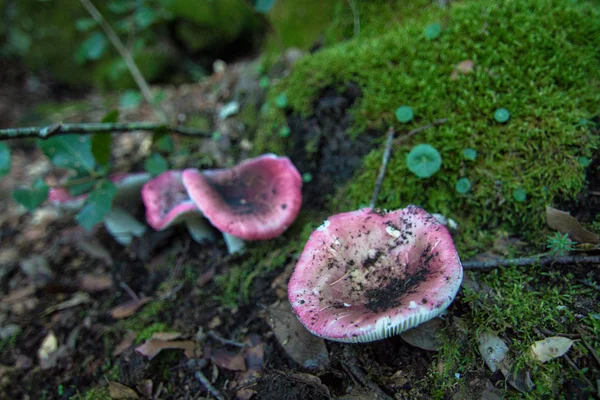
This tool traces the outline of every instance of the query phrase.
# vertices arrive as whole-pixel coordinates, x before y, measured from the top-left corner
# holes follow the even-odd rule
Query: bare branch
[[[483,271],[490,270],[501,267],[517,266],[542,265],[556,264],[559,265],[567,265],[581,263],[600,263],[600,256],[565,256],[561,257],[543,256],[545,257],[536,256],[532,257],[528,257],[511,259],[483,261],[467,261],[462,263],[464,269],[467,270]]]
[[[0,141],[11,139],[19,139],[31,137],[35,137],[45,139],[55,135],[66,134],[87,134],[102,133],[125,132],[140,130],[145,131],[157,131],[164,130],[186,136],[197,136],[207,137],[212,135],[210,133],[191,128],[176,126],[170,126],[158,123],[142,122],[133,122],[131,123],[95,123],[67,124],[57,123],[44,127],[31,127],[8,129],[0,129]]]

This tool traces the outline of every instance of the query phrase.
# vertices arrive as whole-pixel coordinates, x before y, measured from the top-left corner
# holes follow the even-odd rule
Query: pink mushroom
[[[411,205],[407,208],[386,213],[367,208],[332,216],[311,235],[289,281],[288,294],[292,307],[299,319],[307,329],[317,336],[340,342],[369,342],[395,335],[437,316],[448,307],[456,295],[462,281],[463,269],[452,239],[447,229],[432,216],[419,207]]]
[[[198,206],[206,218],[221,232],[243,240],[258,240],[275,238],[287,229],[295,219],[300,209],[302,201],[302,179],[298,171],[287,157],[278,157],[272,154],[268,154],[242,162],[234,168],[210,170],[187,169],[183,171],[183,182],[191,198]]]
[[[125,246],[129,245],[134,237],[140,237],[145,233],[146,227],[138,221],[124,209],[137,205],[140,198],[139,194],[142,187],[152,176],[147,173],[115,173],[108,178],[115,184],[117,191],[113,200],[113,208],[104,217],[103,223],[108,232],[111,234],[116,241]],[[55,206],[64,210],[77,211],[83,207],[88,196],[87,193],[76,196],[72,196],[65,187],[57,187],[50,189],[48,197],[49,202]]]
[[[195,240],[199,242],[206,239],[212,240],[213,236],[210,227],[204,220],[202,213],[196,204],[190,199],[182,180],[182,172],[177,170],[171,170],[161,174],[146,183],[141,190],[142,199],[146,209],[146,218],[149,225],[156,230],[163,230],[179,223],[185,223],[190,233]]]

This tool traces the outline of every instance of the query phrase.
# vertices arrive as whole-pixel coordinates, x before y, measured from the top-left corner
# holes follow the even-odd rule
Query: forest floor
[[[598,314],[599,289],[582,285],[554,295],[547,288],[559,290],[567,280],[600,282],[597,264],[534,266],[529,271],[538,278],[524,277],[516,266],[501,272],[467,273],[460,293],[447,314],[411,337],[403,335],[367,344],[342,344],[319,339],[306,332],[289,309],[286,285],[299,254],[276,251],[259,262],[279,264],[277,268],[257,275],[232,301],[224,298],[229,277],[248,255],[228,255],[224,242],[197,244],[183,228],[147,233],[124,249],[101,226],[88,233],[67,214],[48,204],[29,214],[10,199],[9,191],[42,175],[50,185],[60,183],[61,176],[31,141],[12,143],[13,163],[11,175],[0,181],[0,363],[0,399],[94,399],[113,398],[174,399],[226,398],[237,399],[410,399],[419,398],[494,399],[523,396],[542,397],[543,378],[564,368],[564,379],[555,383],[556,394],[579,400],[597,396],[600,374],[597,332],[579,321]],[[551,330],[553,323],[538,328],[539,337],[565,337],[576,340],[578,347],[551,367],[529,372],[526,366],[506,363],[493,373],[477,350],[474,338],[484,341],[481,332],[468,331],[479,314],[493,319],[495,310],[542,313],[545,295],[553,306],[556,297],[571,304],[575,317],[561,321],[562,331]],[[243,159],[253,144],[243,136],[244,127],[234,118],[219,121],[214,115],[249,79],[242,72],[254,68],[242,63],[195,85],[164,89],[163,106],[173,115],[208,115],[210,129],[217,130],[228,140],[197,139],[193,150],[211,155],[216,166]],[[360,164],[360,158],[378,143],[374,138],[345,148],[344,126],[349,126],[348,115],[330,106],[337,103],[348,109],[356,95],[350,90],[345,93],[328,92],[315,106],[318,125],[342,126],[327,144],[329,174],[304,187],[305,205],[316,213],[323,213],[327,190],[341,173],[346,180]],[[140,170],[151,134],[120,134],[113,164],[124,170]],[[62,108],[46,118],[74,122],[99,120],[111,101],[93,93],[76,102],[88,104],[87,110]],[[16,88],[13,95],[0,100],[14,105],[12,117],[2,121],[2,127],[14,126],[27,118],[32,105],[17,97],[22,88]],[[530,249],[515,236],[506,236],[481,260],[508,255],[506,248]],[[143,106],[121,112],[125,120],[146,120],[153,117],[150,109]],[[507,325],[503,334],[490,338],[510,344],[519,335],[520,324]],[[293,115],[290,119],[309,136],[312,122]],[[594,214],[597,202],[590,200],[577,210],[580,215]],[[442,330],[455,338],[455,342],[438,341],[434,335]],[[502,299],[521,296],[523,303],[500,306]],[[302,154],[290,154],[292,160],[302,166]],[[493,285],[510,287],[513,297]],[[295,239],[286,233],[277,244]],[[460,355],[460,359],[448,360],[448,354]],[[516,374],[506,373],[507,365]],[[547,318],[555,318],[555,309]]]

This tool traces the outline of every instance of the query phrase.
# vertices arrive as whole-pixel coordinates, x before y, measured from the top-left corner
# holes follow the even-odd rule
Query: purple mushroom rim
[[[367,208],[332,216],[311,235],[297,264],[288,285],[288,297],[294,311],[301,322],[313,334],[331,340],[341,342],[370,342],[398,334],[437,316],[447,308],[455,297],[462,281],[463,269],[452,239],[446,227],[421,208],[411,205],[404,209],[385,213]]]
[[[269,239],[279,236],[293,223],[299,212],[302,202],[302,179],[298,171],[289,159],[271,154],[266,154],[256,158],[245,161],[229,169],[202,170],[191,168],[183,171],[183,182],[190,196],[213,226],[223,232],[245,240],[260,240]]]
[[[182,172],[177,170],[171,170],[161,174],[146,183],[141,192],[143,201],[146,208],[146,217],[148,224],[156,230],[163,230],[184,220],[186,216],[192,213],[201,215],[201,211],[189,196],[182,180]]]

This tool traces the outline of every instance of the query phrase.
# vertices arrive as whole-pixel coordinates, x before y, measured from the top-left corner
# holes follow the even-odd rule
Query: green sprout
[[[527,195],[526,191],[520,188],[518,189],[516,189],[513,193],[513,198],[518,202],[523,202],[527,199]]]
[[[420,144],[413,147],[407,156],[407,163],[408,169],[420,178],[428,178],[434,175],[441,168],[442,160],[440,153],[435,148],[428,144]]]
[[[471,183],[469,179],[467,178],[461,178],[456,182],[455,189],[459,194],[466,194],[471,188]]]
[[[474,149],[470,148],[466,148],[463,152],[462,154],[464,158],[471,161],[475,161],[477,156],[477,151]]]
[[[442,29],[441,24],[437,23],[433,23],[433,24],[428,25],[425,31],[425,37],[430,40],[437,39],[441,34]]]
[[[592,160],[589,158],[584,156],[580,156],[578,159],[579,164],[583,167],[585,168],[591,165]]]
[[[287,94],[284,92],[280,94],[275,98],[275,104],[278,108],[283,109],[287,107],[288,105],[288,101]]]
[[[547,241],[547,248],[549,249],[549,253],[553,256],[564,256],[570,251],[574,249],[575,242],[569,239],[568,233],[563,234],[557,232],[553,235],[548,236]]]
[[[280,129],[279,134],[282,138],[286,138],[290,136],[291,131],[289,127],[288,126],[284,126]]]
[[[497,122],[502,123],[506,123],[510,118],[510,113],[507,109],[503,108],[498,108],[494,113],[494,118]]]
[[[412,108],[409,106],[401,106],[396,109],[395,114],[396,117],[398,121],[402,123],[406,123],[410,122],[413,118],[414,114]]]

